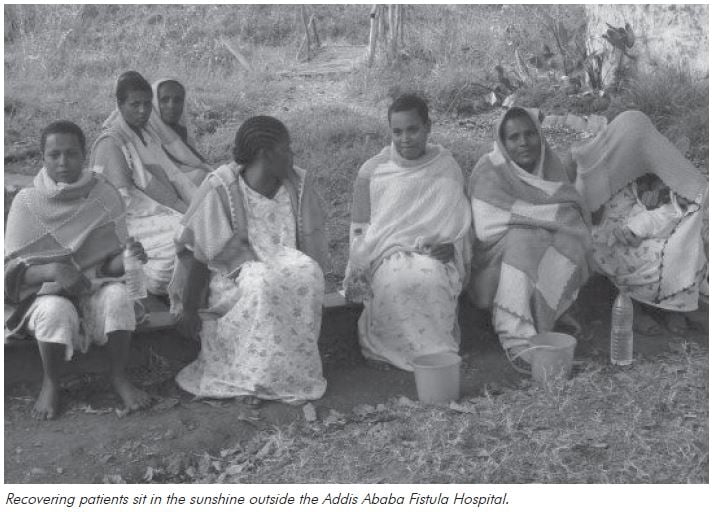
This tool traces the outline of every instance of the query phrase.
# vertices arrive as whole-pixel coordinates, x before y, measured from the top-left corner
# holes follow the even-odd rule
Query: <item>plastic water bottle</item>
[[[147,297],[146,279],[143,268],[143,263],[137,257],[132,254],[130,247],[134,240],[133,238],[129,238],[123,253],[124,271],[124,279],[128,295],[130,300],[138,300]]]
[[[345,296],[348,302],[361,303],[373,296],[371,288],[369,270],[370,264],[369,255],[363,235],[361,231],[357,231],[351,246],[349,263],[344,282]]]
[[[627,295],[620,292],[617,297],[613,305],[612,311],[610,349],[610,355],[611,363],[615,365],[624,366],[632,364],[633,360],[633,304],[631,298]]]

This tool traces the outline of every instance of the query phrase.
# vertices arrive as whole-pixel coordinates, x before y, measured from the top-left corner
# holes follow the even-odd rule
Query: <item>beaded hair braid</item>
[[[289,137],[288,131],[284,124],[276,118],[269,116],[256,116],[246,120],[237,131],[234,144],[233,155],[235,162],[242,165],[246,165],[252,162],[256,157],[261,149],[270,149],[280,142]]]

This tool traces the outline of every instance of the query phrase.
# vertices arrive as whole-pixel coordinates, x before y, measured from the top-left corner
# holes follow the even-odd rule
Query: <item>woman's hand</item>
[[[455,255],[454,244],[440,244],[432,247],[428,254],[432,257],[442,262],[443,263],[447,263],[453,260]]]
[[[626,245],[630,245],[634,247],[638,247],[642,242],[642,238],[636,235],[629,229],[625,227],[616,227],[613,231],[615,238],[621,243]]]
[[[72,265],[64,263],[55,263],[52,270],[55,282],[57,282],[65,291],[71,295],[78,295],[89,290],[91,288],[91,284],[88,278],[80,271]]]

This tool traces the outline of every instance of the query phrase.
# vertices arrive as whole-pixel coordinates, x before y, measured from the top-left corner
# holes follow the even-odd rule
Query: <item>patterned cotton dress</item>
[[[691,236],[685,242],[687,248],[682,248],[685,252],[699,255],[693,269],[677,268],[681,260],[676,258],[664,258],[663,254],[670,244],[676,243],[672,236],[645,238],[637,248],[615,241],[613,230],[618,226],[625,226],[629,215],[637,201],[631,186],[627,186],[605,203],[601,223],[592,230],[594,260],[600,271],[609,277],[618,288],[640,302],[673,311],[691,311],[697,309],[700,296],[707,297],[708,289],[707,268],[700,230],[694,229]],[[680,275],[680,283],[674,288],[674,293],[665,293],[661,288],[663,272]]]
[[[403,370],[413,371],[412,360],[416,356],[440,352],[458,352],[460,341],[457,318],[458,297],[462,289],[462,279],[453,261],[445,264],[429,256],[416,253],[397,252],[385,259],[374,274],[372,284],[373,298],[365,302],[365,308],[358,323],[362,352],[366,358],[389,363]]]
[[[244,263],[236,280],[216,275],[211,278],[209,300],[210,309],[227,309],[227,313],[218,319],[204,319],[201,334],[202,348],[198,359],[178,374],[177,381],[182,388],[196,395],[220,398],[247,395],[269,400],[293,401],[319,399],[326,389],[317,343],[320,330],[324,287],[323,275],[317,263],[296,248],[296,228],[289,195],[282,186],[272,200],[248,188],[241,176],[240,183],[248,219],[248,234],[251,246],[259,260]]]

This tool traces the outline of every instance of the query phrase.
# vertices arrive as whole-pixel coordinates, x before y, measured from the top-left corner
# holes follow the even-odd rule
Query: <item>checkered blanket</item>
[[[565,181],[551,181],[526,172],[513,163],[507,156],[502,146],[496,143],[493,151],[480,159],[471,176],[469,186],[476,239],[469,292],[477,306],[492,309],[494,326],[504,347],[523,344],[534,334],[552,329],[556,320],[575,300],[579,289],[589,276],[587,252],[591,244],[587,216],[583,201],[572,185]],[[544,162],[559,160],[546,145]]]

